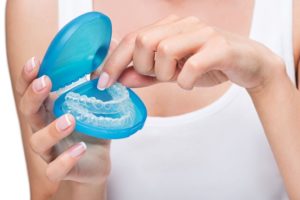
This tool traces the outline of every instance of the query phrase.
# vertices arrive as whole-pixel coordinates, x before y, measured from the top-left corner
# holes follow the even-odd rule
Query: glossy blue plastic
[[[95,137],[105,139],[115,139],[127,137],[134,133],[143,127],[144,122],[146,118],[146,113],[147,115],[146,109],[143,103],[137,95],[131,90],[127,87],[131,101],[133,102],[136,115],[134,125],[128,128],[114,129],[107,129],[99,127],[94,127],[84,123],[77,121],[76,128],[77,131]],[[82,84],[70,90],[69,92],[74,92],[91,97],[93,96],[99,99],[105,100],[109,100],[109,95],[106,90],[102,91],[99,91],[96,86],[97,86],[97,80],[95,79]],[[55,101],[54,112],[55,116],[60,116],[64,114],[63,110],[61,109],[64,102],[66,93],[64,93]]]
[[[44,58],[38,76],[45,75],[49,76],[53,83],[52,87],[52,91],[55,91],[73,82],[97,69],[97,68],[103,61],[108,51],[112,33],[112,27],[110,19],[106,16],[97,12],[91,12],[80,16],[69,23],[56,35],[49,47]]]
[[[76,81],[85,75],[90,73],[97,69],[104,60],[109,49],[112,31],[111,20],[103,14],[96,12],[91,12],[80,16],[69,23],[55,36],[46,53],[39,72],[39,76],[47,75],[52,80],[52,91],[56,91]],[[95,126],[77,120],[75,130],[81,133],[98,138],[105,139],[116,139],[128,137],[142,128],[146,119],[147,113],[145,106],[138,96],[131,90],[127,88],[130,99],[134,105],[135,115],[134,124],[129,127],[114,129]],[[55,117],[59,117],[65,113],[62,108],[67,92],[75,92],[81,95],[85,95],[89,97],[94,97],[103,101],[108,101],[110,100],[108,92],[105,90],[100,92],[97,88],[97,80],[91,80],[75,87],[59,96],[55,102],[53,112]]]

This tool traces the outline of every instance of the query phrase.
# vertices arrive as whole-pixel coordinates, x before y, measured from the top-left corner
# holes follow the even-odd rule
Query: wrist
[[[95,197],[95,199],[99,200],[100,199],[105,199],[106,195],[106,181],[102,181],[98,183],[81,183],[73,182],[70,184],[72,191],[72,195],[74,200],[79,199],[83,199],[87,197],[87,196],[91,197]],[[89,198],[92,199],[94,199],[93,198]]]
[[[104,183],[103,181],[96,183],[81,183],[73,181],[62,181],[59,187],[57,192],[53,198],[53,199],[57,200],[62,199],[66,199],[79,200],[84,199],[87,197],[92,200],[94,199],[101,200],[105,200],[106,198],[106,191],[107,187],[106,184],[106,180]]]
[[[263,70],[265,75],[261,77],[263,77],[261,83],[256,86],[252,88],[247,88],[247,91],[252,98],[253,98],[268,94],[268,93],[277,89],[280,89],[277,87],[283,86],[283,83],[290,82],[289,78],[287,74],[285,64],[282,59],[277,56],[266,65],[269,70]]]

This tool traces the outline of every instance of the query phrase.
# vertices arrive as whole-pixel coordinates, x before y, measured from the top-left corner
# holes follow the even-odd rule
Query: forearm
[[[289,79],[285,71],[275,72],[273,80],[269,81],[265,86],[249,91],[261,120],[271,147],[276,159],[281,172],[284,179],[287,190],[291,199],[300,199],[299,183],[300,177],[300,93]]]
[[[88,184],[78,183],[71,181],[62,181],[59,187],[57,192],[53,196],[52,200],[63,200],[67,199],[78,200],[84,199],[93,200],[106,200],[106,183],[92,184]]]
[[[30,136],[33,134],[31,129],[21,113],[17,113],[19,114],[19,119],[21,130],[23,143],[25,159],[26,160],[27,170],[30,186],[30,199],[35,200],[40,200],[49,199],[57,189],[57,184],[49,181],[45,173],[47,165],[45,161],[39,156],[31,150],[29,142],[30,138]]]

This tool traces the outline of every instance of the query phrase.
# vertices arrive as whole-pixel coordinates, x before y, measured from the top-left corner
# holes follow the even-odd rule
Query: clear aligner
[[[85,75],[85,76],[74,82],[64,87],[57,90],[56,93],[59,96],[64,93],[77,86],[82,84],[83,83],[84,83],[89,80],[89,75]]]
[[[135,117],[135,112],[133,104],[129,98],[129,94],[126,88],[120,84],[118,82],[106,90],[111,96],[112,100],[107,101],[103,101],[94,97],[87,97],[86,95],[82,95],[73,92],[69,92],[65,97],[65,101],[63,105],[63,110],[71,114],[78,120],[84,123],[104,128],[123,128],[130,127],[134,123]]]
[[[71,103],[77,103],[81,105],[84,108],[88,110],[93,110],[93,113],[98,114],[112,114],[117,113],[123,108],[123,104],[126,104],[127,101],[130,101],[129,94],[125,87],[118,83],[116,83],[106,90],[107,91],[111,97],[113,99],[109,101],[103,101],[94,97],[89,97],[85,95],[81,95],[77,93],[71,92],[70,92],[66,95],[65,100]]]

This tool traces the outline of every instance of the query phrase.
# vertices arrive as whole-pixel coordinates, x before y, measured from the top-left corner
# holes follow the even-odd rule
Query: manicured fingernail
[[[46,86],[45,76],[44,76],[40,77],[41,78],[35,80],[33,83],[33,87],[34,91],[38,92],[44,89]]]
[[[56,127],[58,131],[63,131],[70,127],[72,124],[70,117],[70,116],[71,115],[67,114],[63,116],[58,119],[56,123]]]
[[[108,86],[109,80],[110,78],[108,73],[104,72],[102,72],[99,78],[97,88],[100,90],[106,90],[104,89]]]
[[[69,151],[69,155],[74,158],[78,157],[84,153],[86,151],[87,147],[85,143],[83,142],[81,142],[72,147]]]
[[[29,59],[25,65],[25,70],[27,73],[31,73],[37,65],[37,59],[34,57],[33,56],[30,60]]]

